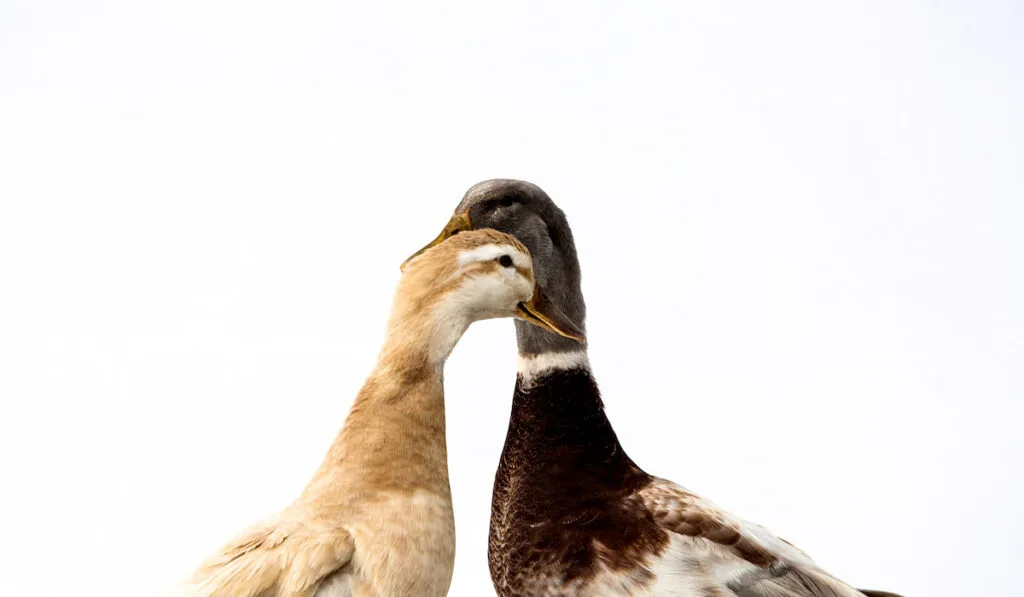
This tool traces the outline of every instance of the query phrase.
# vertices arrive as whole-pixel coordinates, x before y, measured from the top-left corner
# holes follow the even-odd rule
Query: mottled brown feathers
[[[493,494],[489,558],[492,575],[500,596],[533,594],[528,587],[531,577],[556,575],[562,583],[572,583],[592,576],[602,569],[628,571],[649,554],[661,552],[669,539],[640,501],[629,498],[652,479],[625,455],[603,413],[597,390],[588,373],[582,371],[552,373],[526,389],[518,383],[506,443],[497,475]]]
[[[723,511],[715,507],[698,496],[664,480],[655,480],[636,495],[652,514],[654,519],[661,528],[686,536],[701,538],[730,549],[736,556],[759,567],[765,568],[780,564],[778,556],[756,539],[744,533],[742,526]]]
[[[695,595],[723,597],[858,597],[862,594],[821,570],[798,549],[757,526],[736,518],[706,500],[669,481],[648,475],[625,455],[605,415],[597,387],[586,367],[544,373],[527,384],[517,383],[509,429],[493,492],[489,561],[496,590],[501,597],[625,595]]]
[[[647,475],[624,453],[605,415],[597,387],[587,368],[551,371],[526,385],[517,382],[509,428],[493,492],[489,561],[495,586],[501,597],[541,596],[548,591],[569,595],[589,595],[581,588],[590,582],[623,583],[622,595],[645,591],[656,580],[651,571],[655,561],[668,557],[672,536],[686,538],[691,556],[680,555],[674,574],[685,574],[694,588],[708,595],[734,596],[731,590],[716,580],[704,558],[719,561],[729,557],[750,567],[748,571],[736,576],[738,590],[788,573],[790,564],[739,521],[707,501],[670,482]],[[794,547],[794,557],[803,557]]]

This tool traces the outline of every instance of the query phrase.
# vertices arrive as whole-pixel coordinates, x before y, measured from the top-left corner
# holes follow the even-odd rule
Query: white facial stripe
[[[460,267],[464,267],[472,263],[486,261],[496,260],[503,255],[509,255],[512,259],[514,267],[527,267],[529,264],[529,258],[519,250],[512,246],[506,245],[489,244],[481,246],[471,250],[460,253],[458,259]]]
[[[533,291],[532,282],[511,267],[500,267],[479,275],[453,275],[460,280],[451,292],[445,293],[433,308],[433,317],[437,326],[432,349],[438,362],[445,359],[468,326],[475,321],[494,318],[513,317],[516,313],[516,306],[521,302],[529,299]]]
[[[590,369],[589,359],[585,350],[565,352],[553,352],[530,355],[519,355],[518,373],[523,385],[530,385],[537,377],[555,370]]]

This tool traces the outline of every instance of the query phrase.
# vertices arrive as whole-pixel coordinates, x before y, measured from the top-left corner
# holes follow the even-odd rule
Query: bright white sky
[[[591,356],[611,418],[627,451],[648,471],[677,481],[799,544],[833,572],[854,584],[924,596],[1020,596],[1023,545],[1024,241],[1024,11],[1019,3],[668,2],[598,7],[590,2],[455,3],[7,1],[0,6],[0,464],[3,473],[0,595],[158,596],[243,526],[288,504],[317,466],[377,354],[400,261],[439,231],[468,185],[490,177],[518,177],[538,183],[567,211],[578,241],[590,314]],[[458,554],[452,596],[492,595],[485,554],[491,483],[507,425],[516,360],[512,324],[502,321],[475,325],[447,365],[450,464],[458,527]]]

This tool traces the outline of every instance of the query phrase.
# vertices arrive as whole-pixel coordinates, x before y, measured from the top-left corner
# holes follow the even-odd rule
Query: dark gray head
[[[545,290],[550,301],[581,330],[584,330],[585,306],[580,286],[581,276],[572,233],[564,214],[541,188],[529,182],[509,179],[496,179],[478,183],[469,189],[456,209],[455,215],[432,245],[465,229],[491,228],[513,235],[529,249],[532,257],[536,280]],[[531,354],[580,350],[580,344],[521,321],[515,321],[520,354]]]

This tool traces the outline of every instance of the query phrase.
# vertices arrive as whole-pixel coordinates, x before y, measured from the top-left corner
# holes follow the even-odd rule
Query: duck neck
[[[377,370],[399,372],[424,368],[434,371],[439,375],[452,351],[471,323],[467,316],[457,306],[443,302],[425,305],[418,301],[396,300],[388,326],[386,339],[378,360]]]
[[[454,309],[446,309],[444,303],[424,304],[420,302],[403,300],[400,295],[396,300],[388,326],[386,338],[375,368],[353,405],[353,415],[356,415],[357,407],[382,405],[400,412],[412,409],[418,412],[433,412],[443,421],[443,369],[447,358],[470,324],[469,319]]]
[[[519,367],[510,424],[509,435],[528,440],[535,450],[535,455],[543,457],[545,448],[557,451],[566,448],[582,448],[584,452],[598,458],[621,451],[617,438],[607,418],[597,384],[592,375],[586,351],[578,349],[573,352],[547,353],[536,355],[520,355]]]
[[[577,352],[521,356],[509,427],[496,479],[495,503],[504,504],[506,500],[524,499],[528,502],[540,495],[549,509],[566,507],[608,492],[636,487],[647,475],[633,463],[622,449],[605,412],[597,385],[590,372],[585,350]],[[567,474],[573,481],[566,482]]]
[[[552,441],[587,441],[588,434],[617,449],[618,443],[605,414],[598,387],[591,374],[586,344],[554,334],[534,325],[516,320],[516,328],[519,351],[519,363],[510,434],[538,434],[537,440],[549,435]],[[583,331],[585,327],[586,307],[582,292],[580,268],[570,234],[566,225],[555,228],[566,231],[564,237],[557,238],[561,250],[541,252],[545,257],[535,259],[534,266],[537,275],[553,303]],[[584,431],[579,435],[567,432],[572,428]]]
[[[443,382],[443,368],[446,358],[468,325],[457,319],[437,320],[432,309],[404,308],[402,302],[397,302],[377,365],[358,394],[344,425],[305,494],[316,496],[337,486],[339,477],[350,485],[370,485],[375,489],[415,490],[423,489],[442,494],[449,492],[448,480]]]

